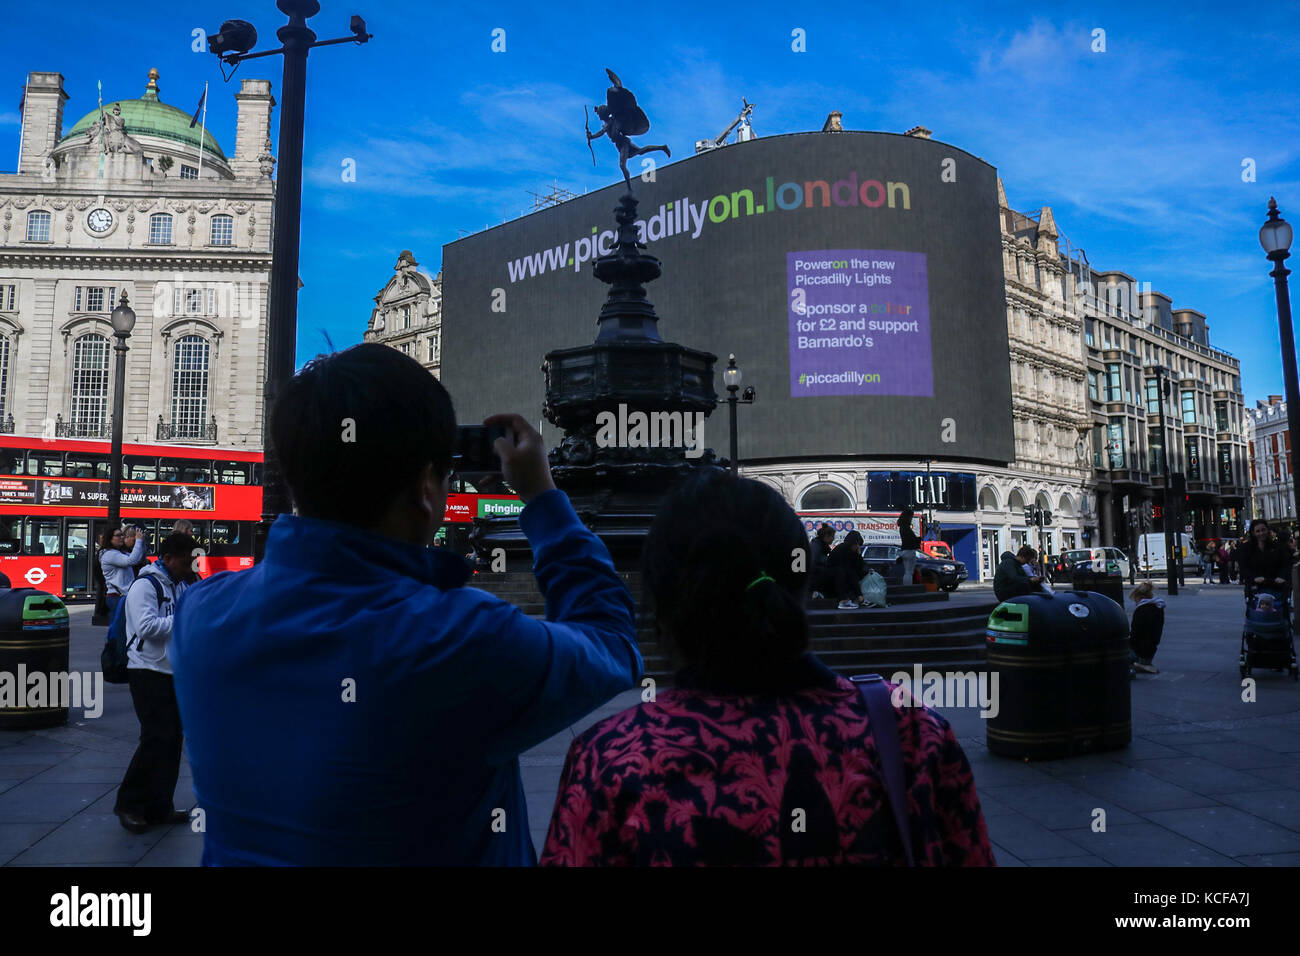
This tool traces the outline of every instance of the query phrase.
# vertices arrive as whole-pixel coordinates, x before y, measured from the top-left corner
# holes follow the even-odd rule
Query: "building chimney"
[[[912,136],[925,139],[931,139],[932,131],[922,126],[915,126],[906,131],[904,135]]]
[[[1268,405],[1276,405],[1282,403],[1284,399],[1282,395],[1276,395],[1270,394],[1268,397]]]
[[[822,130],[824,132],[842,132],[842,112],[835,110],[829,113]]]
[[[19,173],[43,173],[46,158],[61,139],[64,104],[69,98],[64,89],[64,79],[60,73],[30,72],[23,100]]]
[[[271,92],[271,81],[260,79],[244,79],[240,91],[236,94],[237,110],[236,145],[230,168],[237,179],[261,179],[269,177],[269,172],[264,171],[261,157],[269,152],[271,113],[276,104]]]

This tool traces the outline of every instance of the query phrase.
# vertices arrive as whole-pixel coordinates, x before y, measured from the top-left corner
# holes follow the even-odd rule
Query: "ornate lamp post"
[[[1288,256],[1293,236],[1292,226],[1280,217],[1275,199],[1271,197],[1268,204],[1269,218],[1260,230],[1259,238],[1267,257],[1276,266],[1270,274],[1274,278],[1281,340],[1282,360],[1287,406],[1288,429],[1293,445],[1300,436],[1300,385],[1298,381],[1296,355],[1287,278],[1291,271],[1282,264]],[[1291,471],[1293,501],[1291,513],[1296,514],[1300,504],[1300,472],[1293,464]]]
[[[256,29],[243,20],[226,20],[217,34],[208,37],[209,50],[225,64],[234,65],[248,59],[284,54],[279,137],[279,170],[273,209],[273,263],[268,302],[268,331],[263,423],[264,468],[262,521],[255,536],[255,555],[260,561],[270,525],[279,513],[290,511],[292,506],[275,452],[266,438],[266,423],[279,388],[295,373],[295,361],[305,99],[307,53],[313,48],[350,42],[365,43],[371,38],[361,17],[353,15],[350,24],[352,36],[319,42],[305,21],[320,11],[318,0],[277,0],[277,8],[291,19],[276,32],[282,48],[256,53],[247,52],[257,43]]]
[[[730,455],[730,469],[733,475],[738,474],[738,443],[737,406],[742,403],[749,404],[755,400],[755,389],[751,386],[746,388],[742,397],[737,397],[743,373],[736,363],[735,353],[730,353],[728,367],[724,370],[723,377],[728,396],[725,400],[729,407]]]
[[[110,319],[116,341],[115,347],[114,397],[111,424],[110,478],[106,527],[110,530],[119,526],[121,518],[121,486],[123,459],[122,452],[124,408],[126,383],[126,355],[128,351],[127,343],[136,322],[136,313],[129,307],[127,293],[122,291],[119,303],[111,314]],[[92,624],[108,624],[108,615],[105,588],[100,588],[97,596],[95,609],[92,619]]]

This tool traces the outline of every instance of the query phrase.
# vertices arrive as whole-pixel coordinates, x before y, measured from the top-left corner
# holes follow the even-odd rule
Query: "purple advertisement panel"
[[[809,397],[851,395],[934,396],[926,254],[885,250],[824,250],[787,253],[791,397]]]

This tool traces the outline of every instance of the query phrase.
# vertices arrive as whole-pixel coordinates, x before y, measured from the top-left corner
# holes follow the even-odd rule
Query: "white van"
[[[1140,536],[1138,543],[1138,573],[1164,572],[1167,568],[1165,533],[1148,533]],[[1179,532],[1176,536],[1179,553],[1185,571],[1197,568],[1198,557],[1193,548],[1190,536]]]

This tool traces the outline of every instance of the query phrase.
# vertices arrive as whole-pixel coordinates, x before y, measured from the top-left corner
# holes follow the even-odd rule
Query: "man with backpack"
[[[127,649],[127,677],[134,707],[141,726],[140,741],[119,789],[114,809],[123,827],[134,833],[143,833],[153,826],[186,822],[189,814],[173,810],[172,799],[178,778],[183,738],[169,653],[175,604],[189,583],[195,580],[192,553],[199,545],[189,535],[173,534],[162,541],[157,562],[147,565],[127,590],[122,613]],[[110,642],[113,638],[114,626],[110,624]]]

